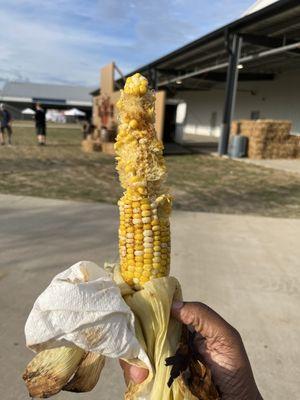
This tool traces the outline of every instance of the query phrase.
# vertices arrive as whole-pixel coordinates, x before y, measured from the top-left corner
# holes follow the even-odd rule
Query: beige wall
[[[239,82],[236,100],[234,119],[250,119],[253,111],[259,111],[260,115],[260,119],[290,120],[292,123],[292,133],[300,135],[300,115],[299,111],[300,97],[300,70],[296,70],[281,74],[271,81]],[[177,99],[187,103],[187,114],[180,133],[185,134],[220,136],[225,95],[224,85],[219,87],[208,91],[190,92],[181,92],[177,95]],[[178,134],[176,140],[180,142],[181,138]],[[215,123],[212,124],[213,119]]]

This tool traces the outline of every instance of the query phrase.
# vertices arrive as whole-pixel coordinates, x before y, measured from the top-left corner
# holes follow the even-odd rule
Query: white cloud
[[[236,17],[251,4],[252,0],[211,0],[208,4],[207,0],[153,0],[149,2],[142,0],[73,0],[44,0],[40,2],[33,0],[11,0],[1,6],[0,20],[1,34],[6,37],[0,42],[0,78],[5,79],[29,79],[33,81],[65,82],[78,83],[94,86],[98,84],[99,68],[113,59],[127,72],[160,56]]]

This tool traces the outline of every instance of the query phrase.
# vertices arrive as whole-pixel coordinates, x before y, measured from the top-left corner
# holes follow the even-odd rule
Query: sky
[[[40,0],[0,0],[0,83],[9,80],[81,85],[98,87],[100,67],[114,60],[125,74],[159,57],[239,17],[255,0]]]

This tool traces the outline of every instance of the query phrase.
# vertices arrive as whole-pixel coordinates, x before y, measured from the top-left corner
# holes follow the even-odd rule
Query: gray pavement
[[[300,231],[300,220],[278,219],[185,212],[174,212],[172,219],[172,273],[181,281],[185,300],[200,300],[210,305],[241,332],[252,363],[257,380],[265,399],[279,400],[299,398],[300,356],[300,327],[299,312],[300,306],[299,283],[300,249],[299,243]],[[1,311],[0,338],[1,342],[0,363],[0,386],[1,400],[21,400],[29,398],[20,375],[33,354],[25,348],[23,330],[26,318],[36,297],[46,286],[54,275],[77,261],[87,259],[101,264],[106,260],[114,262],[117,258],[117,236],[118,216],[116,207],[108,205],[0,195],[0,299]],[[55,397],[60,400],[78,399],[101,400],[122,400],[123,385],[121,373],[115,361],[110,361],[93,393],[80,395],[61,393]]]
[[[245,158],[241,158],[239,159],[235,159],[235,160],[244,162],[260,166],[267,168],[283,171],[296,174],[300,174],[300,159],[264,159],[258,160]]]

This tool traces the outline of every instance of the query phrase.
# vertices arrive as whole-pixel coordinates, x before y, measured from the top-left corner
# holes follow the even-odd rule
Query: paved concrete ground
[[[299,245],[300,229],[300,220],[262,218],[186,212],[174,212],[172,219],[173,249],[172,260],[172,271],[181,281],[185,300],[201,300],[216,309],[241,332],[253,366],[257,380],[265,399],[279,400],[299,398],[300,356],[299,338],[300,334],[299,310],[300,306],[299,283],[300,249]],[[24,400],[28,398],[20,375],[33,354],[25,348],[23,332],[24,323],[35,299],[55,274],[79,260],[88,259],[101,264],[106,260],[116,261],[117,230],[118,220],[116,208],[108,205],[0,195],[0,249],[1,253],[0,280],[0,299],[1,311],[0,338],[1,342],[0,363],[0,391],[2,400]],[[121,400],[123,387],[121,375],[116,362],[109,362],[96,388],[90,394],[80,395],[61,393],[56,398],[60,400],[80,399],[99,400]]]
[[[261,166],[268,168],[284,171],[293,173],[300,174],[300,159],[269,159],[255,160],[246,158],[242,158],[240,159],[236,159],[236,160],[245,162],[256,165]]]

